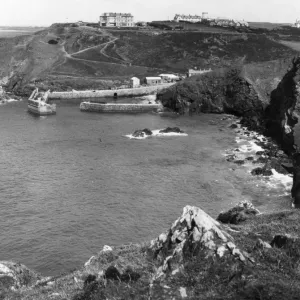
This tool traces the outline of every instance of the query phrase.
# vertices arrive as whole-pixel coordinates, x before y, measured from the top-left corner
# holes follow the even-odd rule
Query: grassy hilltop
[[[162,72],[174,72],[185,74],[188,68],[217,68],[231,66],[238,63],[248,64],[259,63],[291,57],[297,52],[297,48],[289,43],[297,41],[298,35],[284,32],[263,30],[257,31],[253,29],[248,31],[224,30],[213,28],[209,30],[185,30],[181,31],[163,30],[155,28],[137,30],[107,29],[101,29],[83,26],[78,28],[73,24],[55,24],[48,28],[29,35],[7,39],[0,39],[0,81],[7,84],[8,88],[13,91],[26,94],[36,85],[43,89],[49,88],[59,90],[113,87],[128,83],[131,76],[136,76],[141,78],[151,75],[157,75]]]

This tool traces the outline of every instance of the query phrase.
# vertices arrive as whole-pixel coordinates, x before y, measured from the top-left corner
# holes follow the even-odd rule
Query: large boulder
[[[34,285],[41,277],[36,273],[32,271],[22,264],[9,261],[0,261],[0,290],[5,289],[12,289],[10,288],[17,289],[26,286],[26,287]]]
[[[131,135],[134,137],[144,137],[151,136],[153,134],[151,130],[146,128],[142,130],[137,130]]]
[[[167,127],[167,128],[160,130],[159,133],[184,133],[180,128],[176,127]]]
[[[250,218],[260,213],[253,205],[253,204],[248,201],[243,201],[239,203],[235,206],[235,207],[226,212],[221,212],[217,218],[217,220],[223,223],[239,224],[241,222],[245,221]]]

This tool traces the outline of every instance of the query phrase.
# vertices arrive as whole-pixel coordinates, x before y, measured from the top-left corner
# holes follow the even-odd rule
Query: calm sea
[[[58,103],[57,116],[35,117],[26,112],[26,102],[13,102],[0,106],[1,145],[0,150],[0,219],[1,237],[0,260],[10,260],[19,261],[45,275],[56,275],[80,266],[106,244],[111,246],[127,243],[134,243],[149,240],[156,237],[170,226],[173,221],[180,215],[185,204],[197,205],[213,216],[244,199],[250,200],[263,211],[288,208],[289,198],[280,185],[272,189],[264,182],[251,176],[247,167],[234,165],[225,161],[224,150],[237,146],[235,132],[228,128],[229,122],[221,120],[222,115],[203,115],[173,119],[160,117],[153,114],[92,114],[79,112],[78,104],[69,104]],[[131,140],[123,136],[144,128],[160,129],[168,126],[179,126],[188,136],[153,137],[143,140]]]

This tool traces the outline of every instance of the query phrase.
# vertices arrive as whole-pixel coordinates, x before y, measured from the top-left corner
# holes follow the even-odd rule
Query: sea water
[[[274,181],[252,176],[250,172],[252,165],[238,166],[226,161],[225,153],[238,146],[245,150],[253,149],[246,155],[255,155],[256,148],[251,139],[241,136],[237,139],[236,131],[229,129],[230,121],[222,119],[221,115],[184,116],[177,118],[163,118],[155,114],[100,114],[80,112],[78,104],[58,103],[56,116],[36,117],[27,113],[25,101],[8,103],[0,106],[1,145],[0,150],[0,220],[1,236],[0,259],[18,261],[46,275],[58,275],[80,266],[105,245],[113,246],[150,240],[169,228],[173,221],[179,217],[185,204],[199,206],[215,218],[220,211],[228,209],[242,200],[248,200],[264,212],[288,208],[291,202],[282,180]],[[130,139],[131,135],[136,129],[152,129],[155,135],[144,139]],[[159,134],[159,129],[178,126],[185,134],[165,135]]]

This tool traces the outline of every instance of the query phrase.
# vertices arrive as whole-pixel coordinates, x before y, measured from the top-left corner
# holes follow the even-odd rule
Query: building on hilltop
[[[200,22],[202,21],[202,17],[197,15],[188,15],[180,14],[176,14],[174,18],[175,23],[176,22],[185,21],[195,23]]]
[[[136,77],[132,77],[130,80],[130,87],[132,88],[136,88],[140,86],[140,79]]]
[[[158,76],[162,78],[161,79],[168,82],[172,82],[177,81],[179,80],[179,76],[172,74],[161,74]]]
[[[100,16],[100,20],[99,22],[100,26],[111,27],[132,27],[134,26],[134,22],[133,20],[134,18],[131,13],[105,13]]]
[[[300,20],[296,20],[295,25],[294,23],[294,27],[299,28],[300,28]]]

